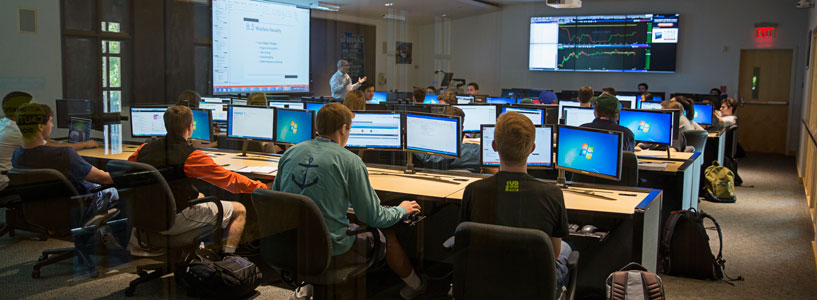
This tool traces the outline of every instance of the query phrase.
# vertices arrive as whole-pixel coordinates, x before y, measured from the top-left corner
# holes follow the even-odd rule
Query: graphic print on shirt
[[[318,178],[317,177],[311,182],[307,184],[307,177],[310,169],[313,168],[317,168],[320,166],[318,165],[313,165],[312,163],[314,159],[314,158],[310,157],[307,163],[298,163],[298,165],[303,167],[306,169],[304,173],[302,182],[298,182],[298,181],[293,173],[291,176],[292,181],[300,188],[302,192],[306,187],[312,186],[318,182]]]

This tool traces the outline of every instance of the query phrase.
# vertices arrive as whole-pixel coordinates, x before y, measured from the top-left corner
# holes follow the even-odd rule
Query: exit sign
[[[775,38],[777,33],[776,29],[777,25],[778,24],[764,23],[757,23],[759,24],[755,24],[755,37],[764,39],[771,38]]]

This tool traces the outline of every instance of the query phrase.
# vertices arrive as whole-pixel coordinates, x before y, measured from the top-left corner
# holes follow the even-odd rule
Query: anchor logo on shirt
[[[306,168],[306,169],[305,173],[304,173],[302,182],[298,182],[293,173],[291,176],[291,178],[295,184],[303,190],[307,187],[311,186],[317,183],[319,178],[315,178],[312,182],[307,184],[306,182],[308,173],[311,168],[316,168],[320,166],[318,165],[314,165],[312,164],[313,160],[313,158],[309,158],[309,159],[308,163],[304,164],[305,163],[299,163],[297,164]]]

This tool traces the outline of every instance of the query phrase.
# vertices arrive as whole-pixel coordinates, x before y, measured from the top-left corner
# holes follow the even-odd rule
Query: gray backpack
[[[631,300],[638,299],[661,300],[666,299],[661,278],[657,274],[649,272],[644,267],[637,263],[632,262],[620,270],[609,275],[606,281],[606,299],[611,300]]]

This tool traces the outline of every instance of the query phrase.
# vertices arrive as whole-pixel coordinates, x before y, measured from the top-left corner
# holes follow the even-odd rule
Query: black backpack
[[[667,220],[663,229],[661,246],[662,250],[662,258],[661,265],[664,274],[707,280],[720,280],[725,277],[729,279],[726,283],[733,284],[729,281],[739,281],[744,279],[740,276],[734,279],[724,274],[725,262],[722,256],[723,245],[721,228],[718,222],[711,216],[703,212],[698,212],[693,208],[689,210],[674,211]],[[712,253],[709,243],[709,237],[704,226],[704,219],[710,219],[714,224],[718,234],[720,248],[716,258]]]
[[[186,287],[189,296],[212,299],[242,299],[252,295],[260,283],[262,278],[261,271],[255,264],[240,256],[228,256],[223,258],[209,249],[199,249],[189,255],[186,260],[177,267],[176,276]]]

